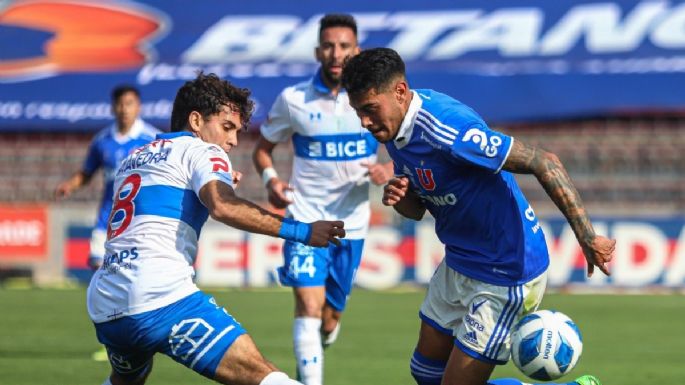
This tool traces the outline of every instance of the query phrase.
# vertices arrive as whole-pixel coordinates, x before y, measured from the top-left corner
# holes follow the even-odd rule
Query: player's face
[[[141,105],[140,100],[134,92],[125,92],[115,102],[112,107],[116,119],[120,128],[130,128],[138,117]]]
[[[377,92],[374,88],[361,95],[350,95],[350,104],[355,110],[361,121],[362,126],[368,130],[379,142],[384,143],[394,139],[398,132],[401,124],[406,112],[408,90],[406,83],[400,81],[401,85],[399,90],[397,84],[386,91]]]
[[[351,28],[339,26],[341,27],[330,27],[325,29],[321,32],[319,45],[315,52],[317,61],[321,63],[322,74],[327,83],[336,86],[340,84],[342,72],[342,66],[347,58],[359,53],[356,36]]]
[[[191,128],[197,136],[201,138],[205,142],[214,144],[220,146],[227,154],[233,147],[238,145],[238,134],[242,125],[239,112],[230,106],[224,105],[221,111],[217,114],[210,115],[206,120],[200,116],[197,124],[193,124],[193,118],[192,114],[197,112],[191,113]]]

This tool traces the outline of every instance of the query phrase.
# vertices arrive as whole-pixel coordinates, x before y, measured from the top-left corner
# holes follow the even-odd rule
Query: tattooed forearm
[[[595,235],[594,231],[582,202],[579,194],[558,157],[553,154],[515,140],[511,151],[502,169],[516,173],[529,174],[534,174],[552,200],[568,220],[578,240],[586,244],[592,241]]]

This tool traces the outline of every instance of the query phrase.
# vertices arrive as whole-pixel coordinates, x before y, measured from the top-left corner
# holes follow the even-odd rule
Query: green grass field
[[[685,296],[547,295],[542,307],[561,310],[568,314],[579,324],[584,337],[584,352],[579,364],[571,375],[563,379],[570,381],[577,375],[588,373],[599,375],[605,385],[685,384],[685,359],[682,354],[685,343]],[[99,347],[85,309],[85,291],[81,289],[57,290],[0,290],[0,385],[58,385],[101,384],[109,371],[108,364],[91,361],[90,354]],[[423,297],[423,291],[391,292],[374,292],[355,290],[344,320],[340,340],[326,352],[325,381],[327,385],[378,385],[415,384],[409,374],[408,361],[415,343],[418,328],[417,309]],[[209,291],[246,327],[264,354],[278,366],[292,375],[293,369],[291,342],[291,294],[287,290],[276,289],[265,291]],[[213,383],[163,356],[157,356],[148,384],[208,384]],[[511,364],[496,370],[495,377],[522,377]]]

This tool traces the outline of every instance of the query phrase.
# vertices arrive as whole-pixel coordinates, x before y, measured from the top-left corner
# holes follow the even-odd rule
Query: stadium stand
[[[596,214],[644,213],[655,214],[681,213],[685,211],[685,116],[653,116],[606,118],[565,122],[524,124],[498,128],[522,140],[556,153],[563,161],[581,193],[589,209]],[[0,201],[19,202],[38,202],[51,200],[55,186],[79,167],[85,156],[92,133],[7,133],[0,136],[0,197]],[[235,168],[245,174],[238,193],[249,199],[264,202],[265,194],[259,178],[255,175],[251,162],[251,152],[257,135],[252,131],[241,136],[241,144],[229,154]],[[555,212],[551,202],[534,178],[522,175],[519,179],[522,188],[539,213]],[[293,149],[286,146],[277,147],[274,155],[276,168],[280,175],[288,176]],[[95,181],[69,199],[81,202],[96,202],[102,183]]]

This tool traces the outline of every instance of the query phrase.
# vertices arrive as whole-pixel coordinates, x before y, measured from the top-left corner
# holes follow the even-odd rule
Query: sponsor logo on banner
[[[162,15],[129,3],[48,0],[42,1],[18,2],[0,9],[0,26],[9,26],[46,32],[53,35],[44,43],[43,55],[38,56],[0,60],[0,78],[15,80],[41,78],[69,72],[115,72],[141,67],[151,55],[150,39],[163,30],[164,24]]]
[[[540,222],[541,229],[546,233],[550,254],[549,285],[553,287],[572,285],[630,287],[662,286],[671,287],[681,287],[685,285],[685,221],[614,220],[605,222],[596,220],[594,227],[599,234],[606,234],[617,240],[615,256],[610,266],[612,277],[595,273],[592,278],[586,278],[586,263],[572,230],[565,224],[553,231],[550,222]],[[216,225],[204,228],[200,242],[201,255],[196,266],[198,274],[198,283],[202,285],[237,286],[267,286],[276,284],[274,270],[283,264],[282,240],[261,235],[249,234]],[[403,237],[398,229],[391,227],[371,227],[364,248],[364,255],[355,281],[358,286],[375,289],[391,288],[399,284],[408,282],[427,284],[444,254],[444,247],[436,237],[433,222],[423,221],[416,226],[414,235]]]
[[[5,260],[19,261],[30,260],[42,260],[47,259],[47,212],[45,206],[8,206],[0,205],[0,261]]]

